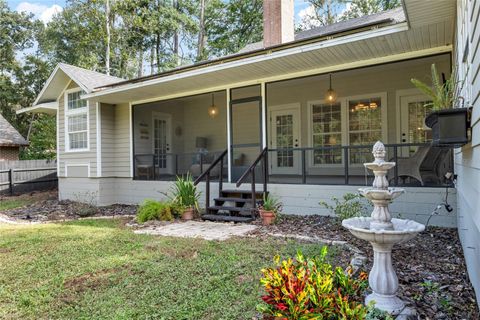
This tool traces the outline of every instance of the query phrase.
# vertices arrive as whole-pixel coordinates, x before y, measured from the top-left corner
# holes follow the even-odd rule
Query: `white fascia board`
[[[408,26],[406,22],[402,22],[394,25],[366,31],[328,40],[317,42],[283,50],[271,52],[248,58],[241,59],[229,62],[221,63],[206,67],[200,67],[197,69],[137,83],[129,84],[115,88],[100,90],[85,95],[81,98],[89,99],[101,96],[119,92],[157,84],[194,76],[205,74],[220,70],[232,68],[287,56],[308,52],[315,50],[363,40],[383,36],[408,30]]]
[[[182,92],[163,96],[139,100],[136,100],[129,102],[133,105],[165,100],[217,91],[224,90],[227,88],[243,87],[258,84],[293,79],[303,77],[329,73],[369,66],[387,63],[392,63],[400,61],[424,57],[439,54],[452,52],[453,48],[451,45],[426,49],[417,51],[413,51],[380,57],[341,64],[290,73],[270,77],[260,78],[253,80],[230,83],[226,85],[215,86],[186,92]]]
[[[35,100],[33,104],[33,106],[37,105],[42,95],[43,95],[50,83],[53,79],[58,71],[60,67],[60,64],[58,64],[53,71],[47,80],[45,84]]]
[[[37,113],[56,114],[58,107],[58,103],[59,102],[56,101],[52,102],[44,103],[21,109],[16,111],[16,114],[21,114],[30,112],[33,113]]]
[[[77,79],[76,80],[75,74],[70,73],[72,72],[67,72],[63,67],[62,69],[62,65],[60,62],[55,68],[47,80],[45,84],[35,100],[32,106],[36,106],[47,89],[52,81],[55,77],[59,70],[61,70],[72,80],[79,85],[82,90],[88,93],[92,90],[88,88]]]

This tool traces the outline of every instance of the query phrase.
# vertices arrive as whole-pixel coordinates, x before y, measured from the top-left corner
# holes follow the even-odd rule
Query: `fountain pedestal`
[[[398,188],[389,188],[386,176],[388,170],[396,165],[392,162],[385,162],[385,147],[380,141],[374,145],[373,152],[376,161],[369,163],[364,163],[365,167],[373,171],[375,176],[373,187],[359,189],[360,193],[373,203],[374,207],[371,217],[360,217],[343,220],[342,225],[346,228],[356,237],[367,241],[372,245],[374,253],[374,263],[369,275],[369,285],[373,292],[366,297],[365,304],[375,301],[375,307],[388,312],[393,315],[402,314],[406,304],[396,295],[398,288],[398,278],[392,264],[392,249],[395,244],[408,241],[424,230],[425,226],[414,221],[403,219],[392,219],[388,206],[393,200],[402,194],[405,190]]]

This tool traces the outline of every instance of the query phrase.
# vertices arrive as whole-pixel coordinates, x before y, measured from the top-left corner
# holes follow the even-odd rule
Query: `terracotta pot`
[[[181,216],[182,220],[193,220],[194,216],[194,208],[192,207],[185,209]]]
[[[273,211],[259,210],[260,212],[260,216],[262,217],[262,221],[263,225],[271,225],[274,221],[276,216],[274,212]]]

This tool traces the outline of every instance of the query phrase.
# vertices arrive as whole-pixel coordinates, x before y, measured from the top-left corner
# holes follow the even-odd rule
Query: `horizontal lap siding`
[[[459,78],[465,81],[460,95],[465,98],[466,105],[473,106],[472,121],[472,142],[460,149],[455,150],[455,170],[458,176],[457,187],[458,217],[458,229],[464,252],[470,280],[475,288],[477,299],[480,306],[480,65],[480,5],[479,1],[467,0],[459,1],[457,34],[456,61],[459,66]],[[466,43],[469,43],[468,56],[465,63],[463,58],[466,53]]]
[[[90,176],[92,177],[96,176],[97,171],[96,158],[96,105],[93,101],[89,103],[89,151],[85,152],[65,152],[66,148],[66,141],[65,137],[66,131],[65,102],[64,95],[63,93],[59,99],[59,114],[58,112],[59,120],[58,137],[60,154],[59,155],[59,177],[65,177],[65,166],[69,164],[90,164]],[[71,89],[76,87],[73,82],[68,89]]]
[[[115,160],[115,107],[111,105],[105,104],[101,104],[101,149],[102,173],[102,177],[110,177],[115,176],[115,168],[114,164]]]
[[[115,107],[115,121],[114,134],[115,138],[114,143],[115,161],[111,165],[115,172],[115,176],[120,177],[131,177],[131,151],[130,147],[131,142],[130,135],[130,108],[128,104],[120,104]]]

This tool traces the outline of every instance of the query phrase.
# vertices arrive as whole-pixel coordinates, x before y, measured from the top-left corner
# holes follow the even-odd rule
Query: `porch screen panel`
[[[382,138],[382,113],[381,98],[378,97],[367,99],[349,100],[348,104],[349,114],[349,141],[350,145],[371,145]],[[350,149],[350,163],[359,164],[366,162],[371,161],[371,150],[367,148],[363,149]]]
[[[342,144],[341,105],[340,103],[336,103],[332,104],[316,104],[312,105],[313,137],[313,147],[316,148],[330,147]],[[334,164],[342,164],[342,152],[341,147],[337,149],[315,149],[313,152],[313,165]]]
[[[232,105],[232,130],[233,164],[237,166],[248,166],[254,161],[260,152],[261,142],[261,124],[259,102],[252,102],[240,103]]]

